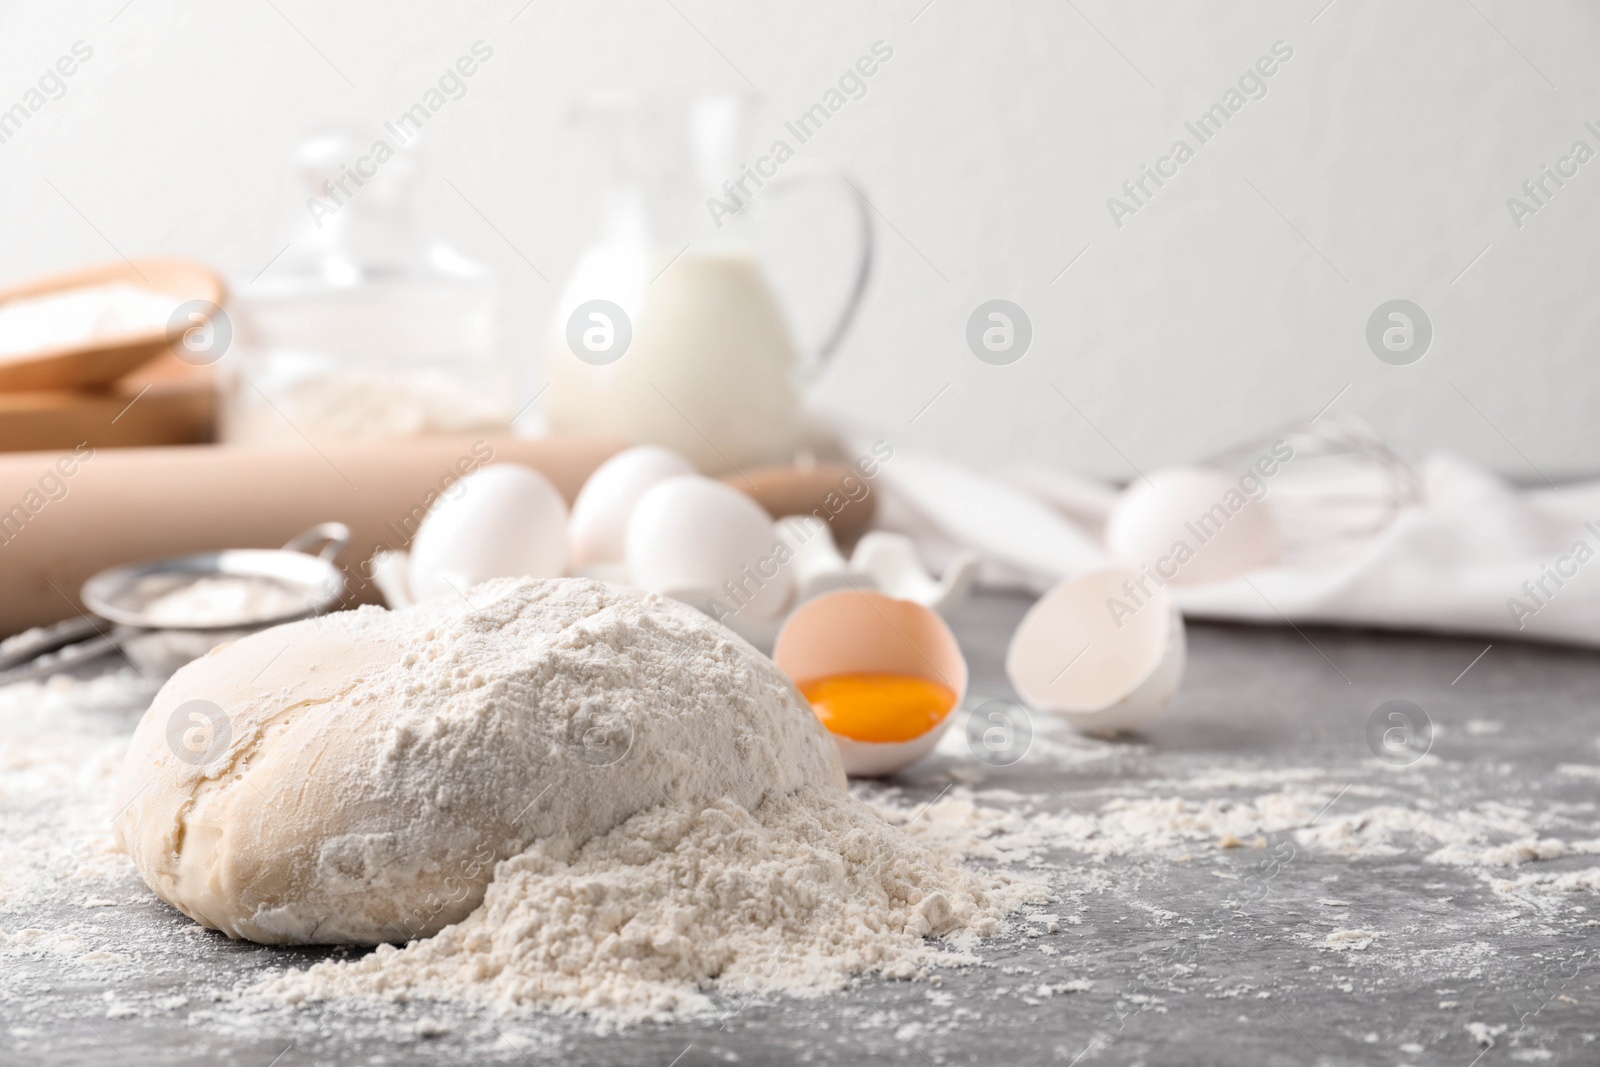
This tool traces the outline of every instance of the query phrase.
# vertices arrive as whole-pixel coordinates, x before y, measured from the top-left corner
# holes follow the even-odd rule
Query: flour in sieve
[[[159,594],[143,605],[143,613],[155,624],[173,627],[199,627],[281,617],[307,611],[312,606],[305,593],[268,578],[253,576],[223,575],[206,575]]]

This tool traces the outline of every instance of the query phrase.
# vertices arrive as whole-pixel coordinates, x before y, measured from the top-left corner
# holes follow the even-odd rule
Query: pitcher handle
[[[846,189],[855,208],[860,238],[857,263],[850,291],[832,326],[801,372],[807,384],[816,380],[843,340],[853,323],[865,295],[874,265],[876,236],[872,220],[873,206],[850,176],[842,171],[815,171],[791,174],[768,183],[768,188],[776,191],[819,182],[838,182]]]

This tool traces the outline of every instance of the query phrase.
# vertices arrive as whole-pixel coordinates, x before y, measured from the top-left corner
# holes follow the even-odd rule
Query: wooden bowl
[[[170,323],[164,328],[94,340],[13,357],[0,357],[0,392],[93,387],[109,384],[166,351],[179,339],[186,324]],[[119,261],[36,279],[0,291],[0,305],[17,298],[39,296],[80,288],[122,282],[172,296],[174,309],[187,300],[204,300],[220,307],[226,297],[226,285],[216,272],[197,262],[176,259],[146,258],[129,261]]]

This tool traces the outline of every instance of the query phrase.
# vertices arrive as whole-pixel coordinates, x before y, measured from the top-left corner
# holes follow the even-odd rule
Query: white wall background
[[[375,127],[407,106],[478,38],[496,55],[427,129],[435,161],[506,240],[435,175],[423,192],[428,222],[466,252],[496,265],[506,289],[505,344],[527,395],[537,386],[547,307],[592,229],[597,194],[586,144],[562,118],[570,102],[600,88],[755,84],[767,99],[760,139],[812,102],[877,38],[892,44],[895,57],[805,151],[807,163],[848,167],[883,214],[880,267],[859,324],[816,393],[817,404],[983,465],[1027,457],[1112,476],[1201,455],[1338,400],[1410,455],[1455,448],[1522,479],[1600,470],[1599,159],[1590,163],[1519,231],[1504,201],[1581,138],[1600,151],[1584,121],[1600,122],[1600,10],[1590,4],[1499,0],[1129,3],[1095,0],[748,3],[683,0],[344,3],[13,0],[0,5],[0,108],[11,105],[80,38],[95,56],[0,151],[0,280],[128,254],[206,257],[245,284],[283,247],[293,200],[292,149],[307,128],[336,119]],[[1104,203],[1280,39],[1295,57],[1139,214],[1116,229]],[[1394,296],[1415,300],[1431,315],[1437,335],[1425,359],[1404,368],[1380,363],[1363,341],[1368,314]],[[1033,349],[1011,367],[983,365],[965,347],[965,321],[981,300],[1013,299],[1033,320]],[[837,292],[844,228],[794,226],[801,322]]]

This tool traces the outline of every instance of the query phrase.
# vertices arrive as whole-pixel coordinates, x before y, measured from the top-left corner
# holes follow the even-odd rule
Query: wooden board
[[[214,438],[217,408],[215,376],[211,368],[188,365],[168,352],[104,389],[0,392],[0,452],[68,450],[84,442],[95,448],[191,444],[207,442]]]

